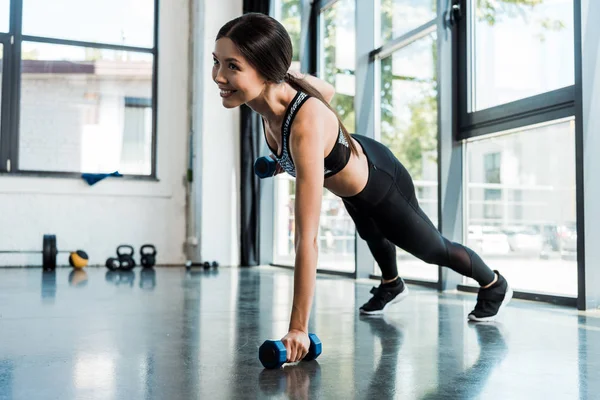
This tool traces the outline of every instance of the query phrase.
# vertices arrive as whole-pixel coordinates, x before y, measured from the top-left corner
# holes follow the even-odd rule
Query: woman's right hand
[[[270,158],[274,160],[276,164],[276,169],[274,174],[272,175],[275,176],[285,171],[283,169],[281,166],[277,161],[275,158],[275,157],[271,152],[270,157]]]

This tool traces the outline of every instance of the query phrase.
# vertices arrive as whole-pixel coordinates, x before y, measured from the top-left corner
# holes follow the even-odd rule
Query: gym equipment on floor
[[[202,263],[194,263],[188,260],[185,265],[188,270],[192,267],[203,267],[204,269],[217,268],[219,267],[219,263],[216,261],[210,262],[206,261]]]
[[[128,271],[133,269],[136,265],[134,258],[133,259],[134,250],[133,246],[129,245],[119,245],[116,251],[118,257],[111,257],[107,259],[105,265],[109,270],[113,271],[117,270]]]
[[[281,340],[267,340],[259,347],[259,359],[265,368],[270,369],[280,368],[287,361],[287,351]],[[302,361],[310,361],[316,359],[322,352],[322,343],[316,334],[311,333],[309,334],[310,344],[309,351]]]
[[[43,245],[42,250],[0,250],[0,254],[40,253],[42,253],[43,268],[46,270],[54,270],[56,267],[56,258],[58,253],[70,253],[69,262],[71,266],[78,268],[82,268],[86,266],[89,260],[87,253],[83,250],[69,251],[61,251],[57,250],[57,242],[56,235],[50,234],[45,234],[43,237]]]
[[[155,265],[156,261],[156,256],[157,252],[155,246],[151,244],[144,244],[140,249],[140,262],[142,267],[147,268],[151,268]]]

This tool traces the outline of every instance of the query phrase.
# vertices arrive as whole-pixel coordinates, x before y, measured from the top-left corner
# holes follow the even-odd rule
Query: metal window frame
[[[0,105],[0,173],[6,171],[7,161],[9,153],[10,143],[9,129],[10,125],[10,99],[11,77],[10,47],[11,35],[9,34],[0,34],[0,44],[2,44],[2,51],[3,53],[1,62],[2,66],[1,96]]]
[[[158,92],[159,34],[160,0],[154,0],[154,16],[153,47],[151,48],[82,41],[27,35],[22,35],[23,11],[23,0],[12,0],[11,7],[10,32],[6,34],[0,34],[0,42],[8,41],[4,52],[5,56],[4,61],[6,68],[3,78],[4,82],[10,82],[2,87],[3,102],[0,143],[0,176],[26,176],[68,178],[80,178],[81,172],[25,170],[19,168],[19,141],[21,70],[21,50],[23,42],[41,43],[122,51],[153,54],[152,98],[151,102],[152,110],[152,135],[151,158],[151,175],[126,174],[122,177],[128,180],[135,180],[158,181],[157,170],[157,140]],[[8,159],[12,167],[7,168]]]

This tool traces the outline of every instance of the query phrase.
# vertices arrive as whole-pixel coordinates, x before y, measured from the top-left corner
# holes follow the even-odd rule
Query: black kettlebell
[[[156,256],[157,252],[155,246],[148,244],[144,244],[140,249],[141,265],[145,268],[150,268],[154,266],[156,262]]]
[[[120,245],[116,250],[118,258],[119,264],[119,269],[127,271],[133,269],[136,265],[135,261],[133,257],[134,253],[134,248],[129,245]]]
[[[111,271],[115,271],[119,269],[120,268],[120,264],[118,259],[114,257],[109,257],[104,265]]]

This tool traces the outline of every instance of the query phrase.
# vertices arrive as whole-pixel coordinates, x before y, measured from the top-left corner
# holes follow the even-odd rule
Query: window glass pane
[[[9,28],[10,16],[10,0],[0,0],[0,32],[8,32]]]
[[[515,1],[493,1],[477,1],[475,10],[473,36],[474,66],[474,99],[470,109],[476,111],[550,91],[574,84],[574,47],[573,0]]]
[[[431,34],[395,52],[390,56],[381,60],[381,105],[380,126],[381,142],[388,146],[413,177],[417,198],[421,207],[436,226],[438,222],[438,201],[437,188],[438,184],[437,163],[437,113],[436,34]],[[438,267],[424,263],[401,249],[397,249],[399,271],[401,276],[434,281],[438,281]],[[380,274],[379,266],[375,266],[375,273]]]
[[[575,120],[567,120],[488,139],[467,143],[467,167],[468,191],[466,204],[468,224],[467,245],[481,256],[486,263],[506,276],[514,290],[573,296],[577,295],[577,257],[575,157]]]
[[[152,90],[153,56],[150,54],[23,42],[19,152],[19,169],[24,170],[87,172],[111,172],[119,169],[120,173],[149,175],[151,171],[152,125]]]
[[[380,0],[381,6],[381,41],[380,45],[393,38],[398,37],[436,18],[436,4],[437,0]]]
[[[280,20],[281,24],[285,27],[289,34],[292,42],[293,48],[292,70],[300,71],[300,48],[301,26],[301,0],[281,0]]]
[[[72,0],[23,0],[23,34],[28,35],[102,43],[152,48],[154,44],[154,0],[96,0],[92,1]]]
[[[319,253],[318,266],[322,269],[350,272],[355,271],[355,230],[354,223],[346,211],[342,200],[324,188],[320,220],[319,237]],[[295,193],[295,179],[286,174],[276,176],[276,200],[277,208],[275,216],[275,253],[274,257],[275,263],[285,265],[294,265],[295,256],[294,247],[294,241],[295,219],[294,215]]]
[[[333,85],[336,89],[336,93],[331,103],[349,132],[354,133],[355,129],[354,95],[355,91],[355,0],[340,0],[322,13],[320,18],[321,28],[321,36],[320,43],[321,53],[320,60],[322,64],[320,71],[321,77]]]
[[[2,104],[3,80],[3,76],[4,62],[3,58],[4,50],[4,46],[1,42],[0,45],[0,128],[2,124],[2,114],[1,116],[2,108]]]
[[[321,68],[322,77],[337,87],[332,104],[351,133],[354,129],[354,0],[341,0],[321,15],[320,22],[322,27],[320,40],[321,54],[320,60],[324,62],[325,68]],[[340,271],[351,272],[355,271],[355,229],[353,221],[347,213],[342,201],[324,188],[321,212],[319,234],[319,268]],[[295,222],[294,218],[295,180],[287,175],[276,176],[276,198],[275,235],[276,239],[274,261],[279,264],[294,265],[294,236]]]

